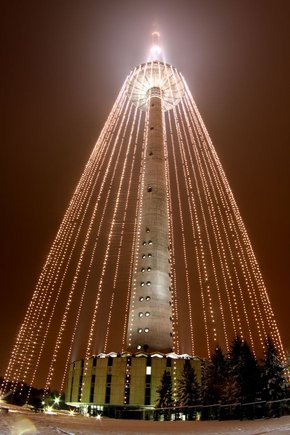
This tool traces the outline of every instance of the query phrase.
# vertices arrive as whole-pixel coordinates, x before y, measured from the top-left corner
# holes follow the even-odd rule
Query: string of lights
[[[262,355],[265,338],[270,336],[279,350],[281,358],[285,357],[281,339],[268,294],[243,221],[218,156],[184,78],[174,67],[158,60],[152,60],[135,68],[126,79],[80,179],[48,255],[16,338],[1,388],[3,393],[11,382],[14,392],[20,384],[20,392],[25,383],[45,385],[45,392],[53,385],[63,390],[70,361],[85,358],[83,388],[89,357],[104,352],[126,352],[133,342],[135,335],[150,337],[150,328],[156,320],[157,306],[152,307],[156,272],[151,247],[155,242],[153,229],[143,227],[147,210],[146,193],[152,193],[152,186],[148,185],[148,173],[153,158],[164,160],[164,166],[157,178],[165,185],[163,205],[166,211],[168,245],[166,249],[168,274],[162,272],[167,292],[170,330],[173,352],[209,357],[218,344],[228,351],[232,339],[238,334],[251,345],[256,355]],[[150,118],[148,106],[151,97],[154,104],[159,98],[162,115]],[[150,154],[156,136],[162,137],[162,147],[156,150],[162,154],[159,158]],[[137,328],[139,312],[144,326]]]

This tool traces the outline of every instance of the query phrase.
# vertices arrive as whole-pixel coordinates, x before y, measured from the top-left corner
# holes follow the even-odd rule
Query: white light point
[[[152,33],[152,44],[150,51],[150,60],[154,61],[157,60],[161,60],[161,56],[162,50],[160,44],[160,33],[155,31],[155,32]]]
[[[157,60],[162,51],[160,46],[158,45],[153,45],[150,50],[150,54],[151,54],[153,60]]]

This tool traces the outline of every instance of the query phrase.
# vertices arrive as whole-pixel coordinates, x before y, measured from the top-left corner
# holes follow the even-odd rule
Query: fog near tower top
[[[289,27],[287,21],[289,3],[233,2],[229,0],[220,2],[188,1],[172,2],[109,2],[97,5],[94,1],[43,5],[35,1],[16,5],[7,1],[2,11],[2,24],[4,55],[1,96],[5,110],[2,117],[2,138],[1,195],[2,199],[1,230],[1,266],[2,308],[0,324],[2,330],[1,375],[8,360],[8,353],[26,309],[49,247],[53,239],[79,177],[124,79],[135,66],[146,61],[151,42],[151,33],[157,20],[167,62],[174,65],[185,77],[204,119],[229,180],[248,230],[263,273],[286,348],[290,345],[288,321],[289,297],[289,200],[289,158],[288,85],[290,69],[288,54]]]

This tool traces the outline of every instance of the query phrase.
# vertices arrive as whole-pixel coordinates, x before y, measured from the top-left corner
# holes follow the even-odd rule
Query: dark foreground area
[[[133,420],[120,420],[106,418],[98,419],[90,417],[62,415],[57,415],[37,414],[30,412],[19,411],[14,409],[7,414],[0,414],[0,435],[41,434],[67,434],[71,435],[84,434],[118,434],[122,435],[129,434],[174,434],[178,433],[185,434],[213,434],[217,435],[222,434],[249,434],[253,435],[270,434],[290,434],[290,416],[286,416],[278,418],[260,420],[228,421],[166,421],[162,422]]]

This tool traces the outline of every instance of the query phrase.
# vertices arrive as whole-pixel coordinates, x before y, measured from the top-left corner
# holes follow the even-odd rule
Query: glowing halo
[[[150,52],[153,57],[154,58],[158,57],[161,53],[161,51],[162,51],[160,46],[158,45],[153,45],[150,50]]]
[[[148,98],[148,91],[153,88],[160,88],[162,101],[163,101],[163,110],[166,111],[170,110],[180,102],[185,92],[183,82],[181,76],[176,69],[172,66],[159,61],[153,61],[142,64],[133,71],[129,77],[126,91],[131,101],[142,110],[146,110]]]

